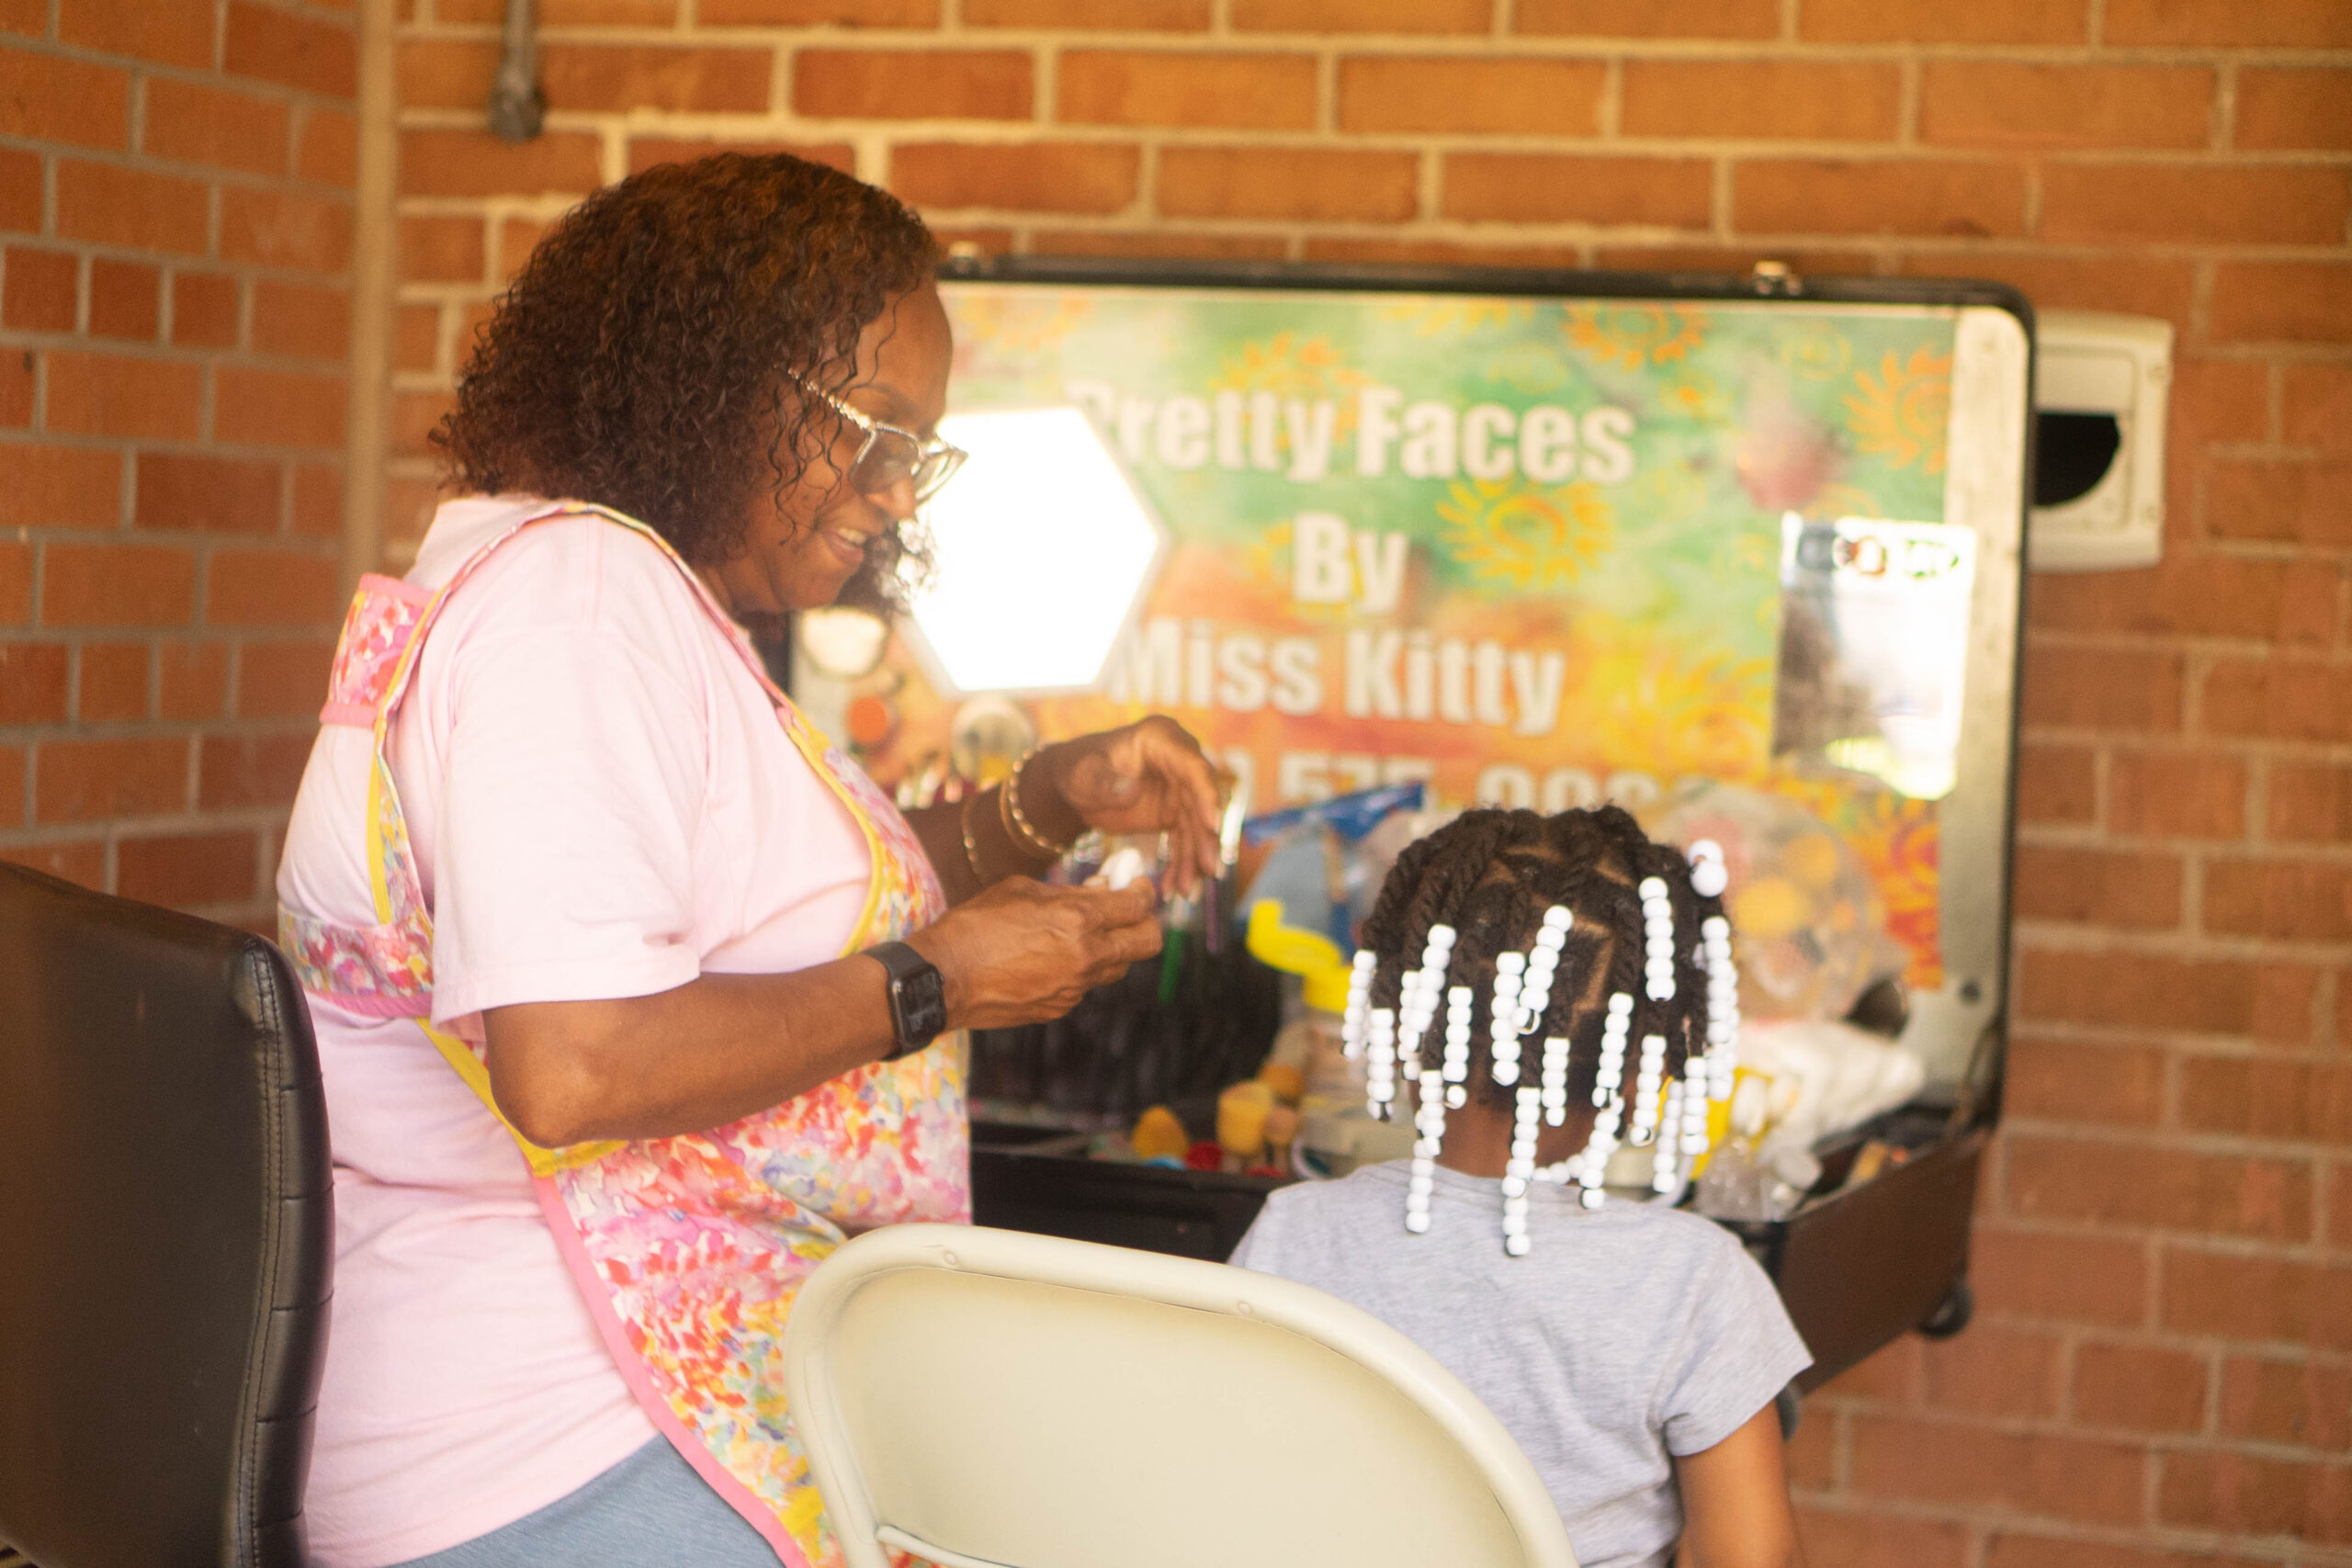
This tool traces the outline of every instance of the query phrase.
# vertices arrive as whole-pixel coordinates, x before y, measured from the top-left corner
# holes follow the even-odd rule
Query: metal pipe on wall
[[[384,491],[394,303],[394,237],[397,155],[395,89],[395,0],[358,0],[356,20],[357,31],[356,151],[354,189],[354,244],[351,272],[351,329],[344,495],[342,577],[345,592],[382,561]]]
[[[543,126],[546,104],[538,80],[536,31],[531,0],[507,0],[502,56],[487,107],[490,129],[502,139],[513,143],[535,139]]]

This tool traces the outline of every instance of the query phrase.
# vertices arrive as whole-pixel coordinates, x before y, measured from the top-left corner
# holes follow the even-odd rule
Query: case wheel
[[[1963,1276],[1955,1281],[1946,1298],[1918,1326],[1918,1332],[1925,1337],[1939,1340],[1953,1337],[1965,1328],[1973,1316],[1973,1291],[1967,1279]]]

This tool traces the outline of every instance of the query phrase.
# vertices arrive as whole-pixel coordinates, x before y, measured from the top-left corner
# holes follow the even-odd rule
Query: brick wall
[[[798,148],[899,189],[953,235],[1011,250],[1736,267],[1768,254],[1809,270],[2003,277],[2043,303],[2160,314],[2179,329],[2166,561],[2155,570],[2037,581],[2027,671],[2013,1108],[1981,1206],[1978,1325],[1949,1345],[1900,1344],[1815,1400],[1792,1455],[1813,1562],[2013,1568],[2352,1562],[2352,677],[2345,576],[2352,557],[2352,6],[2344,0],[545,0],[548,133],[513,149],[477,130],[493,64],[496,0],[410,0],[401,47],[400,398],[390,512],[397,558],[431,488],[423,446],[471,323],[546,221],[579,193],[650,161],[728,143]]]
[[[0,0],[0,855],[141,898],[266,924],[281,826],[311,737],[336,616],[354,133],[353,32],[349,7],[260,0]]]

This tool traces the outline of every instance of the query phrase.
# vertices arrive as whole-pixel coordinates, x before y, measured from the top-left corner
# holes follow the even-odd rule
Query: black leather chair
[[[0,1540],[44,1568],[294,1568],[302,1562],[302,1500],[332,1281],[332,1192],[325,1110],[309,1017],[282,954],[255,936],[0,864]]]

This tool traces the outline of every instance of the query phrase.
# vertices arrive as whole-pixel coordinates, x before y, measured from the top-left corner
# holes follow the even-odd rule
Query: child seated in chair
[[[1231,1261],[1318,1288],[1375,1315],[1419,1344],[1473,1390],[1514,1437],[1546,1483],[1583,1568],[1667,1564],[1682,1540],[1691,1568],[1779,1568],[1796,1560],[1775,1397],[1811,1359],[1766,1276],[1727,1230],[1669,1204],[1708,1142],[1708,1105],[1729,1095],[1738,1009],[1719,847],[1702,842],[1690,857],[1650,841],[1620,808],[1543,816],[1529,811],[1474,810],[1403,852],[1363,929],[1346,1028],[1351,1051],[1363,1053],[1374,1105],[1401,1116],[1411,1090],[1418,1137],[1413,1158],[1275,1191]],[[1604,1190],[1604,1173],[1618,1148],[1630,1145],[1653,1193]]]

